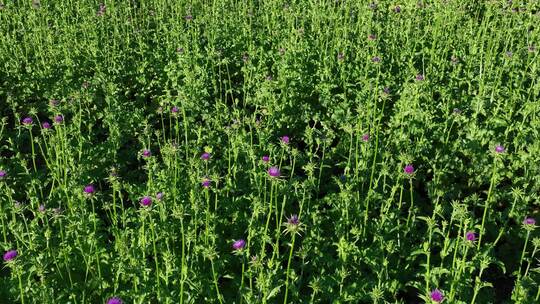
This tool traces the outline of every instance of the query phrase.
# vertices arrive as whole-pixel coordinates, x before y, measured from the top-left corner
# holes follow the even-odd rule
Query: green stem
[[[481,243],[484,232],[485,221],[491,196],[492,190],[495,182],[496,172],[496,160],[494,161],[492,175],[487,197],[485,203],[483,215],[482,219],[481,228],[479,232],[479,238],[477,246],[477,250],[480,250]]]
[[[31,142],[32,160],[33,164],[34,172],[37,173],[37,168],[35,160],[35,149],[34,144],[33,135],[31,130],[29,130],[30,138]]]
[[[517,274],[518,281],[521,276],[521,273],[523,261],[526,251],[527,244],[530,236],[530,230],[528,230],[524,246],[522,252],[520,260],[518,275]]]
[[[286,285],[284,300],[284,302],[282,303],[286,304],[287,302],[288,293],[289,287],[289,278],[290,268],[292,257],[292,255],[295,243],[295,234],[293,234],[292,242],[290,251],[287,265],[286,278],[285,287]]]

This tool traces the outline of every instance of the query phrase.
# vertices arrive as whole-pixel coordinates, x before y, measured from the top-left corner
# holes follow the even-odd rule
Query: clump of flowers
[[[436,303],[441,303],[444,299],[444,297],[442,293],[439,289],[434,289],[430,294],[431,300]]]
[[[536,224],[536,220],[534,218],[530,217],[526,217],[523,222],[524,225],[527,226],[535,226]]]
[[[415,170],[413,165],[411,164],[409,164],[404,167],[404,173],[408,175],[412,175],[413,174]]]
[[[95,187],[91,184],[87,185],[86,185],[83,190],[86,195],[90,195],[94,194],[95,190]]]
[[[201,155],[200,159],[201,157],[201,159],[206,161],[210,159],[211,155],[210,153],[206,152],[205,152]]]
[[[146,207],[151,205],[152,203],[152,198],[148,196],[145,196],[140,199],[140,203],[141,205]]]
[[[289,234],[293,234],[300,233],[301,229],[301,223],[300,223],[298,215],[294,214],[288,218],[286,223],[284,224],[285,226],[285,233]]]
[[[205,178],[201,183],[201,185],[205,188],[209,188],[211,183],[211,180],[207,178]]]
[[[247,242],[243,239],[240,239],[233,242],[232,247],[234,251],[240,251],[245,247],[246,243]]]
[[[467,241],[472,242],[476,241],[476,233],[473,231],[469,231],[467,232],[465,237]]]
[[[107,300],[107,304],[123,304],[123,300],[122,302],[121,298],[117,297],[112,297]]]
[[[6,252],[5,252],[3,256],[4,261],[7,262],[14,260],[18,255],[18,251],[16,250],[10,250]]]
[[[272,177],[279,177],[280,175],[280,171],[278,167],[273,166],[268,169],[268,174]]]
[[[22,124],[28,126],[32,125],[33,123],[33,121],[31,117],[26,117],[22,120]]]

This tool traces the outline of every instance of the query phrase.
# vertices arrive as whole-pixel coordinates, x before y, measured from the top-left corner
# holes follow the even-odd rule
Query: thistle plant
[[[1,303],[339,303],[535,303],[540,301],[538,206],[540,147],[538,143],[538,8],[534,1],[402,1],[242,1],[103,1],[35,1],[27,5],[6,1],[0,3],[0,80],[0,245],[3,253],[0,295]]]

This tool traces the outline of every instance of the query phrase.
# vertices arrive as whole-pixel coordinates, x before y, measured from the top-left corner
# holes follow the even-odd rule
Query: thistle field
[[[536,1],[416,0],[389,1],[339,0],[105,0],[0,0],[0,253],[0,303],[139,303],[236,303],[451,303],[540,303],[540,234],[536,221],[540,216],[540,3]]]

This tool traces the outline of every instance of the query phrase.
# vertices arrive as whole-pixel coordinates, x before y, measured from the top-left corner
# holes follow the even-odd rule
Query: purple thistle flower
[[[5,252],[3,256],[4,261],[7,262],[8,262],[14,259],[18,256],[18,251],[16,250],[10,250],[6,252]]]
[[[523,224],[528,225],[532,225],[533,227],[536,223],[536,220],[534,218],[530,217],[526,217],[523,222]]]
[[[423,81],[424,79],[424,75],[422,74],[417,74],[415,79],[418,81]]]
[[[290,140],[289,136],[285,135],[286,136],[283,136],[280,138],[282,143],[287,144],[289,144]]]
[[[42,125],[43,129],[50,129],[51,127],[50,123],[48,122],[43,122]]]
[[[297,215],[295,214],[294,214],[287,220],[289,221],[287,221],[289,225],[299,225],[299,219]]]
[[[378,37],[374,34],[369,34],[368,36],[368,40],[372,41],[376,39]]]
[[[151,151],[147,149],[144,149],[142,153],[142,156],[146,158],[151,156]]]
[[[26,125],[30,125],[34,122],[33,121],[31,117],[25,117],[22,121],[23,124]]]
[[[399,5],[395,6],[394,11],[394,12],[399,13],[401,12],[401,8]]]
[[[268,169],[268,174],[272,177],[279,177],[280,175],[280,171],[278,167],[273,166]]]
[[[38,211],[42,213],[45,212],[46,209],[44,204],[40,204],[38,208]]]
[[[496,145],[495,150],[496,153],[501,153],[505,152],[505,148],[501,145]]]
[[[205,178],[201,183],[201,185],[205,188],[209,188],[211,183],[211,180],[207,178]]]
[[[268,163],[270,159],[269,156],[266,155],[262,157],[262,161],[266,163]]]
[[[123,304],[123,301],[118,297],[112,297],[107,300],[107,304]]]
[[[444,297],[442,293],[439,289],[435,289],[431,292],[430,296],[433,301],[437,303],[441,303],[443,301]]]
[[[147,196],[145,196],[141,198],[140,203],[141,205],[146,206],[150,206],[152,204],[152,200],[151,197]]]
[[[474,242],[476,239],[476,233],[473,231],[468,231],[466,234],[466,240],[472,242]]]
[[[382,59],[378,56],[376,56],[372,58],[372,62],[377,63],[379,63],[381,60]]]
[[[0,170],[0,180],[5,178],[7,176],[7,172],[4,170]]]
[[[188,21],[189,21],[193,20],[193,16],[190,14],[189,14],[185,16],[185,20]]]
[[[414,168],[412,164],[409,164],[404,167],[404,173],[408,174],[409,175],[413,174],[414,172]]]
[[[179,108],[177,106],[173,106],[171,109],[171,112],[174,113],[178,113],[179,112]]]
[[[95,191],[94,185],[90,184],[84,187],[84,193],[88,194],[89,195],[93,194]]]
[[[162,199],[164,195],[162,192],[158,192],[156,195],[156,199],[158,200],[162,200]]]
[[[362,141],[367,142],[369,141],[370,137],[369,133],[366,133],[362,135]]]
[[[337,56],[337,59],[341,61],[344,59],[345,55],[341,52],[339,52]]]
[[[241,250],[245,247],[246,243],[247,242],[243,239],[238,239],[240,240],[235,241],[232,246],[233,250],[237,251]]]
[[[207,152],[205,152],[201,155],[200,159],[201,157],[201,159],[206,161],[210,159],[211,154]]]
[[[57,115],[54,117],[54,121],[58,124],[62,123],[64,120],[63,116],[61,115]]]

